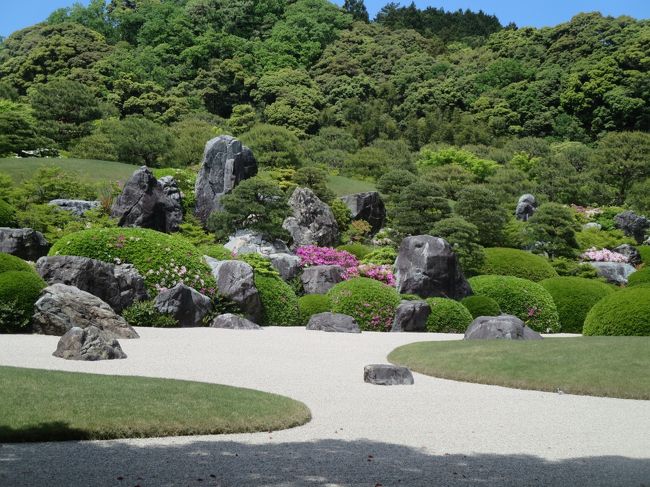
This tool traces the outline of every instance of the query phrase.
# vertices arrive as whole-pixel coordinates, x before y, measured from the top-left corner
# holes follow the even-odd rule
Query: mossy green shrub
[[[643,263],[647,265],[650,265],[650,245],[642,245],[637,247],[636,247],[641,257]]]
[[[610,294],[594,305],[588,313],[584,323],[583,335],[646,336],[650,336],[650,285],[645,284],[633,287]]]
[[[27,271],[8,271],[0,274],[0,332],[7,333],[13,333],[27,330],[29,326],[33,312],[34,305],[42,291],[46,287],[46,283],[33,270]]]
[[[381,247],[371,252],[365,256],[362,260],[362,264],[387,265],[394,265],[395,261],[397,257],[397,252],[394,248],[390,247]]]
[[[585,318],[590,309],[599,301],[615,291],[608,284],[599,281],[577,277],[559,277],[543,280],[539,284],[551,294],[557,308],[561,326],[561,331],[567,333],[582,333],[583,326]]]
[[[311,316],[319,313],[331,311],[331,302],[329,296],[318,294],[311,294],[303,296],[298,299],[298,304],[301,324],[307,324]]]
[[[298,305],[298,299],[292,288],[280,278],[273,276],[263,275],[256,272],[254,277],[255,285],[259,293],[263,310],[262,325],[277,326],[295,326],[301,324]]]
[[[230,260],[235,259],[231,251],[227,249],[222,245],[216,244],[212,244],[210,245],[203,245],[199,247],[199,250],[202,255],[206,255],[217,260]]]
[[[399,296],[401,300],[410,301],[418,301],[422,300],[422,298],[414,294],[400,294],[400,296]]]
[[[170,315],[159,312],[154,305],[154,301],[148,301],[136,302],[122,311],[122,316],[131,326],[156,327],[166,328],[169,327],[178,327],[179,325],[177,321]]]
[[[501,310],[498,303],[493,299],[487,296],[478,296],[468,296],[460,301],[463,306],[469,311],[473,318],[476,318],[480,316],[497,316],[501,314]]]
[[[513,276],[533,281],[537,281],[558,276],[558,274],[544,257],[520,250],[507,248],[485,248],[485,262],[481,269],[481,273],[491,275]]]
[[[357,259],[361,260],[371,253],[374,249],[373,247],[359,243],[349,243],[347,244],[341,245],[337,247],[337,250],[343,250],[348,252],[355,256]]]
[[[129,263],[134,265],[144,279],[150,292],[155,295],[162,288],[170,288],[182,280],[187,285],[207,295],[215,295],[216,284],[208,266],[204,262],[201,254],[196,247],[179,235],[171,235],[147,229],[137,228],[105,228],[81,231],[68,235],[57,242],[50,250],[49,255],[71,255],[87,257],[111,263]]]
[[[11,205],[3,200],[0,199],[0,227],[13,227],[16,223],[16,209]]]
[[[647,266],[631,274],[628,278],[628,286],[636,286],[642,284],[646,284],[650,283],[650,267]]]
[[[449,333],[464,333],[468,326],[473,320],[472,316],[466,307],[458,301],[446,298],[433,297],[425,300],[431,308],[431,312],[427,320],[426,326],[428,332]]]
[[[331,312],[346,314],[355,318],[361,330],[370,331],[387,331],[391,329],[397,305],[400,301],[400,296],[394,288],[371,278],[358,277],[337,284],[330,289],[328,293],[332,304]]]
[[[34,272],[33,268],[25,261],[13,255],[4,253],[0,253],[0,274],[9,271],[15,271]]]
[[[550,293],[543,286],[529,280],[511,276],[489,275],[470,277],[469,282],[475,295],[487,296],[495,300],[503,313],[514,315],[518,317],[534,330],[547,333],[556,333],[560,331],[560,322],[556,306]]]
[[[238,260],[241,260],[249,264],[253,268],[255,275],[262,275],[270,277],[280,278],[280,274],[272,265],[270,259],[262,255],[255,253],[250,253],[246,254],[242,254],[237,257]]]

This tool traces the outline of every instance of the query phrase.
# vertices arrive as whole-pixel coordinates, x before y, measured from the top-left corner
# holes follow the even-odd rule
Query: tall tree
[[[355,20],[365,22],[369,22],[369,16],[365,4],[363,0],[345,0],[343,7],[343,9],[352,15]]]

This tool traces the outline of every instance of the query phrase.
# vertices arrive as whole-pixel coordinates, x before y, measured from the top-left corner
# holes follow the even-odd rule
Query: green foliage
[[[392,326],[396,308],[400,300],[399,295],[394,288],[373,279],[358,277],[334,285],[328,292],[332,305],[331,312],[346,314],[355,318],[361,329],[365,331],[389,331]]]
[[[641,245],[636,247],[641,257],[643,263],[647,265],[650,265],[650,245]]]
[[[420,151],[416,163],[418,169],[422,170],[441,166],[454,164],[462,167],[469,171],[482,181],[494,173],[499,166],[497,162],[485,159],[481,159],[469,151],[453,148],[435,150],[429,147],[423,147]]]
[[[628,193],[625,201],[626,205],[632,208],[633,210],[642,214],[650,214],[650,177],[642,181],[634,183]]]
[[[297,186],[302,187],[306,187],[312,190],[320,200],[326,203],[331,204],[335,196],[334,192],[327,186],[328,180],[328,172],[321,168],[313,166],[308,166],[306,167],[302,167],[296,170],[293,179]]]
[[[348,252],[356,257],[357,259],[362,260],[366,257],[373,252],[373,247],[360,243],[356,242],[338,246],[336,250],[343,250]]]
[[[173,142],[170,149],[166,152],[162,154],[162,161],[166,166],[173,167],[182,167],[200,164],[202,158],[204,149],[206,142],[217,135],[217,128],[212,124],[202,120],[190,118],[186,118],[171,125],[169,129],[169,133],[172,138]]]
[[[54,206],[46,204],[30,204],[26,209],[17,211],[16,216],[17,226],[21,228],[31,228],[42,233],[51,244],[63,236],[67,227],[71,224],[78,221],[71,213],[60,209]]]
[[[498,303],[493,299],[487,296],[469,296],[461,300],[461,304],[466,307],[474,319],[481,316],[497,316],[501,314],[501,310]]]
[[[506,248],[485,248],[485,262],[480,271],[482,274],[486,274],[508,276],[512,276],[530,280],[535,282],[550,278],[557,277],[557,273],[546,258],[521,250]]]
[[[178,327],[178,322],[170,315],[159,312],[154,305],[154,301],[142,301],[134,303],[123,311],[122,316],[131,326],[157,327],[161,328]]]
[[[557,309],[550,293],[537,283],[522,278],[507,276],[483,275],[470,278],[469,282],[475,294],[481,296],[487,296],[495,300],[503,313],[515,315],[527,324],[531,328],[540,332],[559,332],[561,328]]]
[[[508,212],[501,206],[496,194],[488,188],[477,185],[473,185],[468,187],[460,192],[454,209],[457,214],[476,226],[479,232],[479,240],[482,246],[497,246],[502,243],[504,236],[504,229],[509,217]]]
[[[631,274],[628,278],[628,286],[634,286],[642,284],[650,284],[650,267],[644,266],[643,268]]]
[[[591,248],[601,249],[603,248],[612,249],[623,244],[629,244],[633,245],[637,242],[633,238],[625,236],[621,230],[615,229],[608,230],[593,228],[585,228],[575,234],[579,250],[584,251]]]
[[[48,145],[48,140],[39,135],[36,121],[34,117],[33,112],[29,106],[0,98],[0,156],[13,154],[21,151],[38,149]]]
[[[452,200],[457,200],[461,191],[467,187],[477,182],[477,177],[471,172],[457,164],[448,164],[431,168],[427,168],[421,175],[424,180],[437,185],[443,190],[445,197]]]
[[[362,220],[354,220],[349,224],[348,228],[344,233],[340,239],[344,242],[361,242],[365,241],[370,237],[372,229],[371,225],[367,221],[360,219]]]
[[[650,321],[648,317],[650,313],[650,286],[640,285],[614,293],[604,298],[592,307],[585,320],[583,330],[583,335],[608,335],[631,336],[650,336]]]
[[[254,126],[247,132],[241,135],[242,142],[252,150],[261,168],[297,168],[301,166],[304,155],[297,136],[286,128],[279,126],[263,124],[259,124]]]
[[[447,217],[452,212],[448,201],[444,197],[442,191],[439,187],[421,181],[417,181],[405,187],[400,193],[391,216],[392,223],[396,230],[405,235],[416,235],[423,234],[430,230],[435,223]]]
[[[254,280],[261,299],[263,310],[262,325],[285,326],[299,326],[301,323],[298,305],[298,298],[290,286],[279,278],[271,276],[258,274],[256,273]]]
[[[394,248],[390,247],[382,247],[374,250],[366,254],[361,260],[363,264],[386,265],[394,265],[395,261],[397,257],[397,252]]]
[[[474,275],[480,272],[485,260],[485,255],[483,247],[479,243],[479,235],[478,228],[473,224],[460,217],[452,216],[452,217],[441,220],[435,224],[429,233],[434,236],[443,238],[449,243],[459,259],[463,272],[467,275]]]
[[[330,207],[333,213],[338,226],[340,232],[345,232],[348,228],[352,220],[351,212],[347,205],[341,200],[336,198],[331,202]]]
[[[466,307],[459,302],[451,299],[434,297],[425,300],[431,308],[431,312],[427,320],[426,327],[428,332],[447,333],[464,333],[468,326],[472,321],[472,316]]]
[[[591,264],[577,262],[573,260],[562,257],[559,257],[550,261],[551,266],[553,267],[559,276],[578,277],[588,279],[597,279],[599,275],[596,269]]]
[[[46,284],[32,269],[28,271],[12,270],[0,273],[0,332],[5,333],[12,333],[25,331],[30,323],[33,312],[34,305]]]
[[[207,245],[202,245],[197,248],[202,255],[206,255],[217,260],[232,260],[234,257],[231,251],[227,249],[222,245],[214,244]]]
[[[5,253],[0,253],[0,274],[10,271],[33,272],[34,270],[30,264],[23,260],[18,257]]]
[[[547,203],[540,206],[534,214],[529,220],[529,226],[531,235],[536,242],[535,250],[547,254],[553,258],[559,256],[570,257],[574,256],[578,247],[575,234],[579,227],[576,222],[572,210],[560,204],[554,203]]]
[[[556,305],[563,333],[582,333],[584,321],[590,309],[603,298],[615,292],[611,287],[604,283],[598,281],[576,277],[558,277],[544,280],[538,283],[551,294]]]
[[[233,107],[232,113],[228,121],[228,125],[232,131],[234,135],[238,136],[250,130],[258,121],[256,112],[252,105],[248,104],[241,104]]]
[[[97,198],[97,188],[93,185],[80,181],[76,175],[67,172],[56,166],[51,167],[40,167],[32,177],[24,181],[11,192],[11,198],[16,206],[23,209],[30,203],[37,204],[43,204],[55,199],[88,199],[92,200]]]
[[[248,263],[253,269],[256,275],[267,277],[272,277],[278,279],[280,278],[279,272],[274,268],[270,260],[265,256],[255,253],[249,253],[245,254],[237,255],[237,259]]]
[[[16,209],[11,205],[4,200],[0,199],[0,227],[13,227],[16,223]]]
[[[382,195],[388,204],[393,203],[397,198],[404,187],[415,182],[417,177],[409,171],[402,169],[393,169],[383,174],[377,181],[377,189]]]
[[[312,294],[301,296],[298,300],[298,304],[301,324],[307,324],[311,316],[324,312],[329,312],[331,309],[331,302],[328,295]]]

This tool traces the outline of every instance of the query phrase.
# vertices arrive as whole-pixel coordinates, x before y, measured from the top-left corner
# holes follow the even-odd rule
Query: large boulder
[[[250,330],[262,330],[260,326],[245,318],[234,314],[228,313],[215,317],[209,327],[216,328]]]
[[[386,218],[386,211],[384,203],[379,193],[375,191],[347,195],[340,198],[350,210],[353,220],[364,220],[370,224],[373,234],[378,232],[383,226]]]
[[[234,235],[229,237],[228,242],[223,246],[237,255],[244,254],[257,253],[261,255],[268,256],[272,254],[287,254],[291,252],[285,243],[279,240],[275,240],[271,242],[266,240],[259,234],[245,230],[239,230]]]
[[[101,205],[99,201],[74,200],[70,199],[55,199],[47,203],[51,206],[54,206],[62,210],[67,211],[71,213],[76,216],[83,216],[87,212],[97,208]]]
[[[604,278],[610,283],[620,285],[626,285],[628,281],[628,278],[632,273],[636,271],[635,267],[628,263],[620,262],[587,262],[596,269],[598,275]]]
[[[431,312],[431,306],[425,301],[408,301],[406,300],[401,302],[397,308],[391,331],[392,332],[425,332],[427,320]]]
[[[275,253],[268,256],[272,265],[278,272],[283,280],[288,281],[298,276],[302,270],[300,258],[296,255],[285,253]]]
[[[127,357],[117,340],[102,330],[94,326],[90,326],[86,328],[73,327],[62,336],[59,341],[53,356],[71,360],[82,360],[91,361],[117,359],[122,359]]]
[[[639,266],[642,262],[641,254],[639,252],[635,247],[629,244],[622,244],[611,250],[623,255],[628,258],[628,263],[634,266]]]
[[[538,340],[543,338],[540,334],[526,326],[518,317],[510,315],[502,315],[498,316],[484,316],[478,317],[470,324],[465,333],[464,340],[485,339],[529,340]]]
[[[148,167],[142,166],[134,172],[123,188],[122,192],[114,202],[111,211],[111,216],[118,219],[118,225],[125,227],[138,227],[147,228],[163,232],[172,232],[177,231],[182,221],[183,216],[180,198],[168,197],[163,185],[155,177]]]
[[[329,332],[354,333],[361,333],[359,326],[354,318],[345,314],[326,312],[322,312],[311,316],[306,327],[307,330],[313,330]]]
[[[650,229],[650,220],[644,216],[638,215],[631,211],[625,211],[615,216],[614,220],[616,228],[621,229],[626,235],[634,238],[640,245],[644,240]]]
[[[228,260],[220,261],[206,256],[204,259],[211,269],[212,274],[215,278],[218,294],[238,304],[240,308],[247,318],[254,322],[260,321],[262,317],[262,306],[260,297],[254,281],[254,272],[252,267],[246,262],[234,260]]]
[[[161,313],[170,315],[178,322],[181,327],[191,327],[202,326],[202,321],[207,314],[212,311],[211,299],[181,282],[169,289],[165,289],[159,293],[154,302],[155,308]]]
[[[220,199],[229,192],[243,180],[256,176],[258,168],[257,163],[251,150],[243,145],[240,141],[230,136],[222,135],[208,141],[205,146],[204,155],[195,185],[196,200],[195,213],[202,223],[206,223],[211,212],[222,210]]]
[[[305,268],[301,276],[303,287],[305,294],[325,294],[335,285],[344,280],[345,269],[338,265],[321,265]]]
[[[515,216],[517,220],[526,221],[533,215],[536,210],[537,206],[536,200],[534,196],[530,194],[523,194],[519,199],[516,208],[515,212]]]
[[[131,264],[116,265],[89,258],[76,256],[49,256],[40,258],[36,264],[36,270],[48,284],[61,283],[79,288],[98,297],[107,303],[118,313],[135,302],[148,299],[148,295],[143,278]]]
[[[0,252],[7,253],[21,258],[25,260],[34,261],[48,253],[50,246],[42,233],[29,228],[18,229],[12,228],[0,227]]]
[[[318,198],[310,188],[295,188],[289,200],[292,215],[283,221],[283,228],[289,232],[292,237],[294,247],[309,245],[315,245],[324,247],[333,246],[338,242],[339,236],[338,224],[330,207]]]
[[[121,338],[138,338],[136,331],[104,301],[93,295],[76,287],[60,283],[46,287],[35,304],[35,311],[32,321],[33,328],[36,333],[61,336],[74,327],[85,328],[93,326],[102,330],[112,337]]]
[[[411,372],[408,368],[400,366],[385,364],[372,364],[364,367],[364,381],[376,385],[411,385],[415,383]]]
[[[395,265],[396,271],[397,289],[400,294],[413,294],[422,297],[445,297],[453,299],[461,299],[472,294],[471,288],[463,274],[457,257],[446,240],[428,235],[405,237],[400,246],[398,255]]]

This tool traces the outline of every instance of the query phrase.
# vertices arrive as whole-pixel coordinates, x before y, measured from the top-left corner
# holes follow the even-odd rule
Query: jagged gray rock
[[[86,328],[73,327],[62,336],[59,341],[53,356],[71,360],[80,360],[91,361],[117,359],[122,359],[127,358],[118,341],[105,332],[94,326],[90,326]]]
[[[422,332],[426,331],[426,323],[432,309],[426,301],[412,301],[404,300],[398,305],[392,327],[390,332]]]
[[[135,302],[148,299],[148,295],[143,278],[131,264],[116,265],[89,258],[76,256],[47,256],[39,259],[36,264],[36,270],[48,284],[61,283],[72,286],[97,296],[108,304],[118,313]]]
[[[498,316],[485,316],[477,317],[468,327],[464,336],[464,340],[485,339],[529,340],[538,340],[543,338],[540,334],[526,326],[518,317],[511,315],[502,315]]]
[[[616,228],[620,229],[628,236],[634,237],[637,243],[641,244],[650,230],[650,220],[646,217],[635,213],[631,211],[626,211],[616,215],[614,218]]]
[[[630,264],[622,262],[586,262],[596,269],[599,275],[604,278],[610,283],[620,285],[626,285],[628,281],[629,276],[637,270]]]
[[[247,263],[242,261],[232,260],[218,261],[209,257],[204,257],[206,263],[210,266],[212,274],[215,278],[218,294],[238,304],[241,310],[247,318],[254,322],[260,321],[262,317],[262,306],[260,297],[254,281],[254,275],[253,268]]]
[[[519,199],[516,208],[515,212],[515,216],[517,220],[526,221],[533,215],[536,210],[537,206],[536,200],[534,196],[530,194],[523,194]]]
[[[256,176],[258,168],[257,163],[251,150],[234,137],[222,135],[208,141],[205,146],[204,155],[195,185],[196,201],[195,214],[204,225],[211,212],[222,210],[220,199],[229,192],[243,180]]]
[[[108,334],[108,336],[123,338],[139,338],[137,332],[103,300],[87,292],[72,286],[59,283],[46,287],[35,304],[35,311],[32,321],[33,329],[36,333],[61,336],[74,327],[85,328],[95,326]]]
[[[29,228],[18,229],[14,228],[0,227],[0,252],[8,253],[26,260],[34,261],[48,253],[50,246],[42,233]]]
[[[62,210],[67,211],[71,213],[76,216],[83,216],[87,212],[97,208],[101,205],[99,201],[74,200],[70,199],[55,199],[48,202],[49,205],[57,207]]]
[[[642,262],[641,254],[639,252],[635,247],[629,244],[623,244],[616,247],[612,250],[627,257],[628,259],[628,263],[634,266],[639,266]]]
[[[253,322],[243,317],[233,314],[228,313],[216,316],[209,327],[216,328],[251,330],[263,330],[260,326]]]
[[[300,258],[295,255],[284,253],[275,253],[268,256],[273,267],[279,272],[280,276],[283,280],[288,281],[298,276],[302,270]]]
[[[328,246],[333,246],[338,242],[339,236],[338,224],[330,207],[318,198],[310,188],[295,188],[289,200],[289,205],[293,214],[283,222],[283,228],[289,232],[292,237],[294,247],[309,245]]]
[[[181,327],[191,327],[202,326],[202,321],[207,314],[212,310],[212,304],[210,298],[200,293],[194,289],[182,283],[178,283],[172,288],[161,291],[156,298],[154,302],[154,306],[159,312],[170,315],[178,322]]]
[[[344,314],[327,312],[323,312],[311,316],[306,327],[307,330],[312,330],[330,332],[353,333],[361,333],[359,326],[354,318]]]
[[[261,255],[269,256],[272,254],[286,253],[287,254],[291,252],[285,243],[279,240],[275,240],[271,242],[267,241],[259,234],[249,231],[241,230],[230,236],[228,241],[223,247],[238,255],[242,254],[257,253]]]
[[[408,368],[394,365],[384,364],[372,364],[364,367],[364,381],[376,385],[411,385],[415,383],[411,372]]]
[[[308,267],[303,270],[301,278],[305,294],[325,294],[336,284],[344,280],[345,269],[337,265],[322,265],[318,266]]]
[[[353,220],[363,220],[369,223],[372,229],[373,234],[377,233],[383,226],[386,218],[386,211],[384,203],[379,193],[375,191],[345,195],[340,198],[350,210]]]

